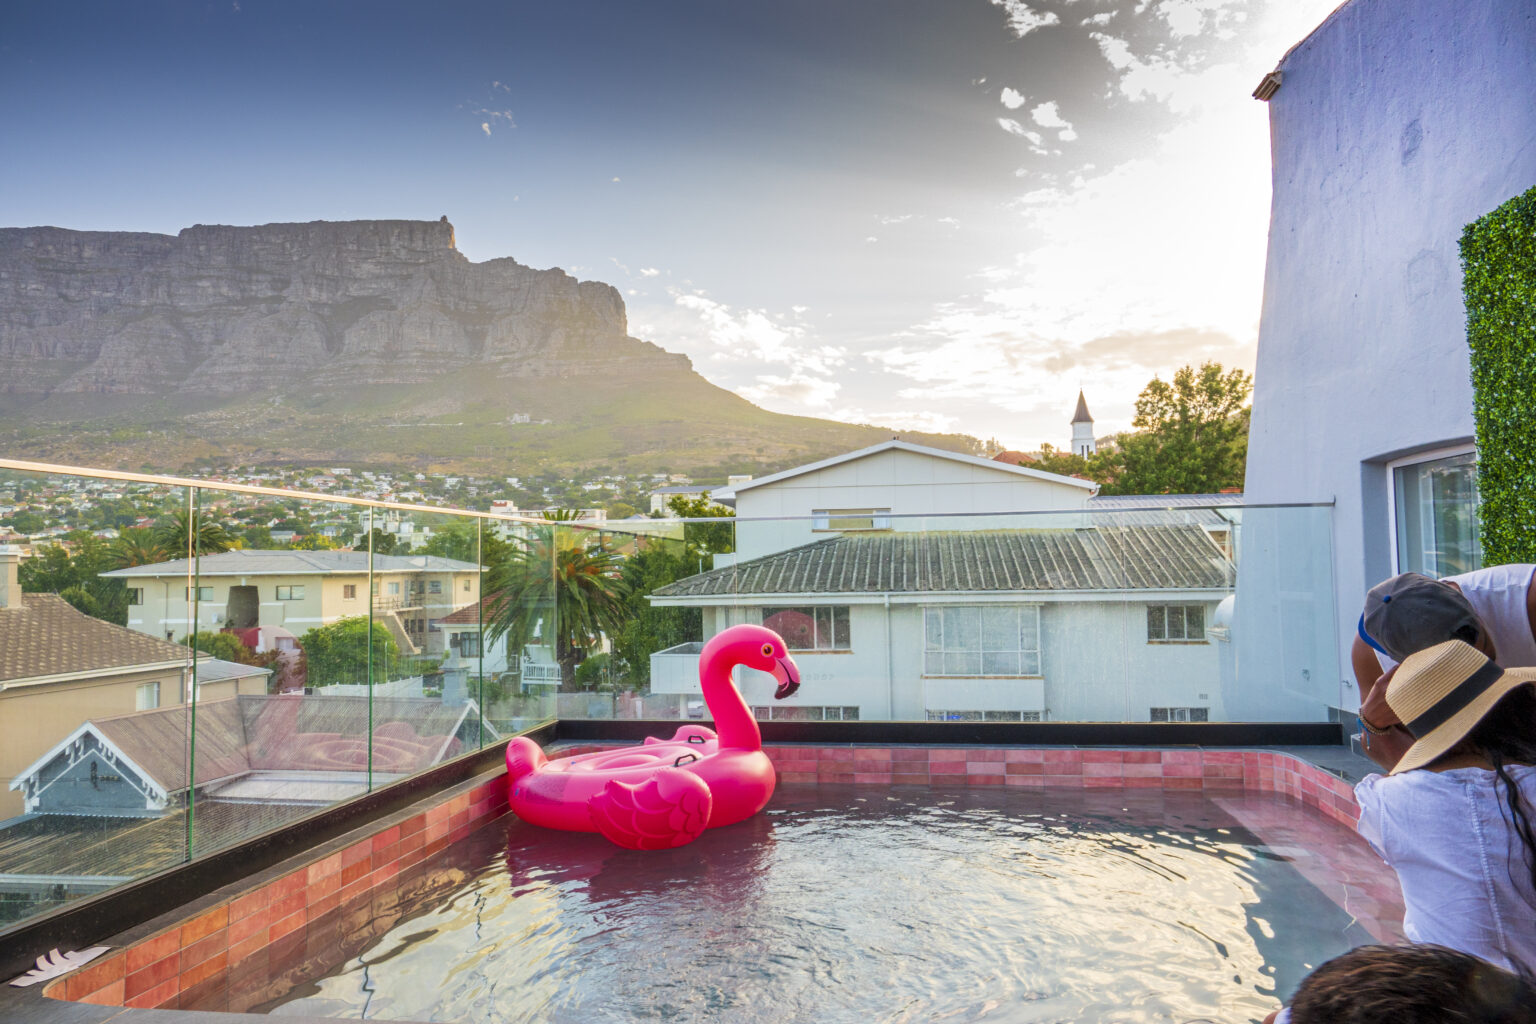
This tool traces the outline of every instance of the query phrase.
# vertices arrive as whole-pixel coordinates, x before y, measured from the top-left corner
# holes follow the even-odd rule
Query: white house
[[[1108,501],[1102,511],[1093,509],[1094,483],[1027,468],[894,441],[737,486],[736,561],[657,589],[649,598],[655,605],[701,608],[704,639],[735,623],[763,623],[784,636],[802,670],[802,687],[794,699],[773,703],[769,677],[743,672],[743,692],[763,717],[1025,721],[1051,720],[1196,721],[1222,717],[1218,609],[1234,589],[1237,513],[1180,496]],[[697,642],[652,655],[652,692],[698,697]]]
[[[1331,537],[1317,537],[1332,559],[1304,569],[1285,559],[1248,560],[1237,598],[1234,641],[1249,663],[1275,666],[1227,695],[1228,710],[1249,717],[1310,718],[1359,706],[1347,656],[1365,593],[1374,583],[1401,570],[1445,575],[1478,567],[1473,410],[1458,243],[1463,227],[1536,183],[1536,25],[1530,0],[1350,0],[1286,54],[1254,95],[1268,102],[1273,154],[1273,199],[1245,491],[1249,503],[1333,502]],[[1313,650],[1310,667],[1285,663],[1273,646],[1252,646],[1254,627],[1288,613]],[[1248,517],[1249,550],[1287,542],[1283,535],[1314,529]],[[1294,597],[1249,601],[1246,592]]]

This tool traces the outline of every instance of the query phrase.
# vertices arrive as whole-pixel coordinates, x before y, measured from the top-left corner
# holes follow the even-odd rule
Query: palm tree
[[[157,563],[167,560],[172,556],[155,531],[149,528],[124,529],[112,546],[112,558],[116,568],[126,568]]]
[[[485,573],[487,635],[492,643],[506,636],[509,655],[536,640],[550,644],[561,670],[561,692],[575,692],[575,668],[606,633],[614,632],[623,622],[626,587],[620,575],[622,559],[602,542],[593,540],[587,533],[553,524],[534,528],[531,536],[518,542],[508,557],[491,566]]]
[[[162,520],[155,526],[155,536],[172,558],[184,558],[192,554],[189,536],[189,514],[185,508],[177,507],[167,519]],[[235,545],[235,540],[221,525],[204,515],[198,515],[197,520],[197,553],[204,555],[228,551]]]

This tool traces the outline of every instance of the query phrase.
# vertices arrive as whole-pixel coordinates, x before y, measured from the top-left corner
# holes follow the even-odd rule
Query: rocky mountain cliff
[[[335,456],[487,467],[503,462],[712,464],[735,457],[763,462],[823,454],[887,437],[890,431],[767,413],[703,380],[685,357],[628,336],[624,303],[613,287],[501,259],[473,264],[455,248],[452,224],[442,221],[319,222],[248,227],[194,225],[175,236],[40,228],[0,229],[0,446],[19,456],[171,468],[214,456],[292,460]],[[962,448],[969,438],[927,439]]]

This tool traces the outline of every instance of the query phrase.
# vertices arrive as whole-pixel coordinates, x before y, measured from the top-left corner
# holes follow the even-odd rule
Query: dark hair
[[[1523,845],[1525,865],[1530,874],[1532,887],[1536,890],[1536,833],[1532,820],[1536,810],[1528,806],[1508,769],[1508,764],[1536,765],[1536,686],[1525,684],[1512,690],[1498,701],[1463,739],[1430,765],[1452,756],[1479,755],[1489,762],[1497,776],[1496,787],[1502,782],[1503,798],[1501,805],[1508,805],[1510,824]]]
[[[1396,946],[1364,945],[1324,963],[1303,980],[1290,1004],[1292,1024],[1536,1024],[1536,986],[1528,974],[1508,971],[1468,954],[1434,944]]]

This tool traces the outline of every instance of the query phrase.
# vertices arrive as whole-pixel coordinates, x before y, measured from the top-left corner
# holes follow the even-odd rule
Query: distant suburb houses
[[[1199,721],[1220,719],[1221,677],[1233,667],[1223,655],[1223,624],[1236,583],[1235,554],[1240,520],[1230,495],[1097,499],[1095,484],[1022,466],[893,441],[749,482],[715,498],[736,503],[738,543],[734,561],[658,589],[650,598],[656,606],[700,608],[705,639],[734,623],[763,623],[783,634],[802,670],[803,685],[793,700],[776,704],[768,677],[744,672],[741,682],[748,701],[763,718],[1019,721]],[[697,642],[662,651],[652,657],[652,690],[697,699]]]
[[[129,629],[172,640],[186,636],[196,602],[197,631],[279,627],[297,635],[348,617],[369,615],[386,625],[405,654],[440,653],[444,646],[432,623],[480,600],[479,568],[474,563],[434,556],[373,555],[371,593],[368,551],[234,550],[202,556],[195,568],[195,593],[190,578],[193,568],[183,559],[110,571],[102,575],[123,580],[130,592]]]

